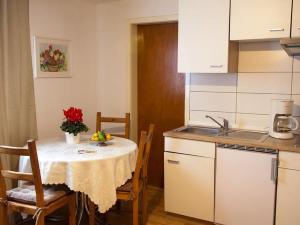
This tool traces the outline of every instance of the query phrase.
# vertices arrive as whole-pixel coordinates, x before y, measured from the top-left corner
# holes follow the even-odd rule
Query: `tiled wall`
[[[300,123],[300,57],[289,57],[280,46],[278,42],[257,42],[253,43],[240,43],[239,71],[238,74],[194,74],[190,75],[189,97],[189,110],[186,111],[189,113],[189,124],[213,125],[210,120],[205,118],[205,115],[227,118],[232,126],[242,128],[261,130],[266,130],[270,123],[271,99],[292,99],[295,101],[294,114]]]

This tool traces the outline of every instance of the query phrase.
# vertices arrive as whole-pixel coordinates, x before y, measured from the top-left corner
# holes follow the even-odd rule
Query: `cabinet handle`
[[[275,182],[277,181],[278,171],[278,159],[276,158],[272,158],[271,169],[271,180]]]
[[[284,28],[273,28],[268,30],[271,32],[279,32],[284,31]]]
[[[225,65],[210,65],[211,68],[221,68]]]
[[[176,160],[167,160],[168,163],[173,164],[179,164],[180,162]]]

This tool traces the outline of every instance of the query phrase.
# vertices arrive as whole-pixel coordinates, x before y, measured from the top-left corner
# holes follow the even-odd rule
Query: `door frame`
[[[152,24],[167,23],[178,22],[178,14],[174,14],[170,15],[158,16],[152,17],[132,18],[128,20],[129,31],[130,33],[129,54],[129,68],[128,75],[129,73],[128,86],[128,106],[131,113],[131,133],[130,135],[132,140],[137,141],[138,139],[138,111],[137,113],[138,108],[137,97],[138,93],[137,90],[138,84],[137,80],[138,76],[137,65],[138,53],[137,55],[138,38],[137,29],[138,25]],[[185,124],[188,124],[189,118],[189,98],[190,74],[186,74],[185,85]]]

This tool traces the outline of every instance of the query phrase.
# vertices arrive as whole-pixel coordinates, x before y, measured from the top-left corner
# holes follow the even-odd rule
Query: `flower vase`
[[[65,132],[66,142],[68,144],[79,144],[80,142],[80,134],[79,132],[76,136],[72,133]]]

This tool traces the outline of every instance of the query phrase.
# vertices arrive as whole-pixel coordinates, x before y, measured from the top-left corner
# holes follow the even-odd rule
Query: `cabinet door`
[[[276,225],[300,225],[300,215],[299,211],[300,207],[300,171],[295,170],[285,169],[279,168],[278,180],[277,197],[276,223]]]
[[[214,159],[173,153],[165,152],[164,166],[165,168],[165,210],[169,212],[196,218],[209,221],[214,221]]]
[[[292,37],[300,37],[300,0],[293,0],[293,9],[292,26]]]
[[[230,39],[233,40],[240,40],[263,39],[267,39],[289,37],[290,35],[291,12],[292,8],[292,0],[231,0],[231,6]]]
[[[178,68],[179,72],[196,73],[228,73],[228,56],[229,34],[229,14],[230,0],[209,0],[211,1],[203,0],[179,0],[179,31],[178,44],[179,42],[178,51]]]

